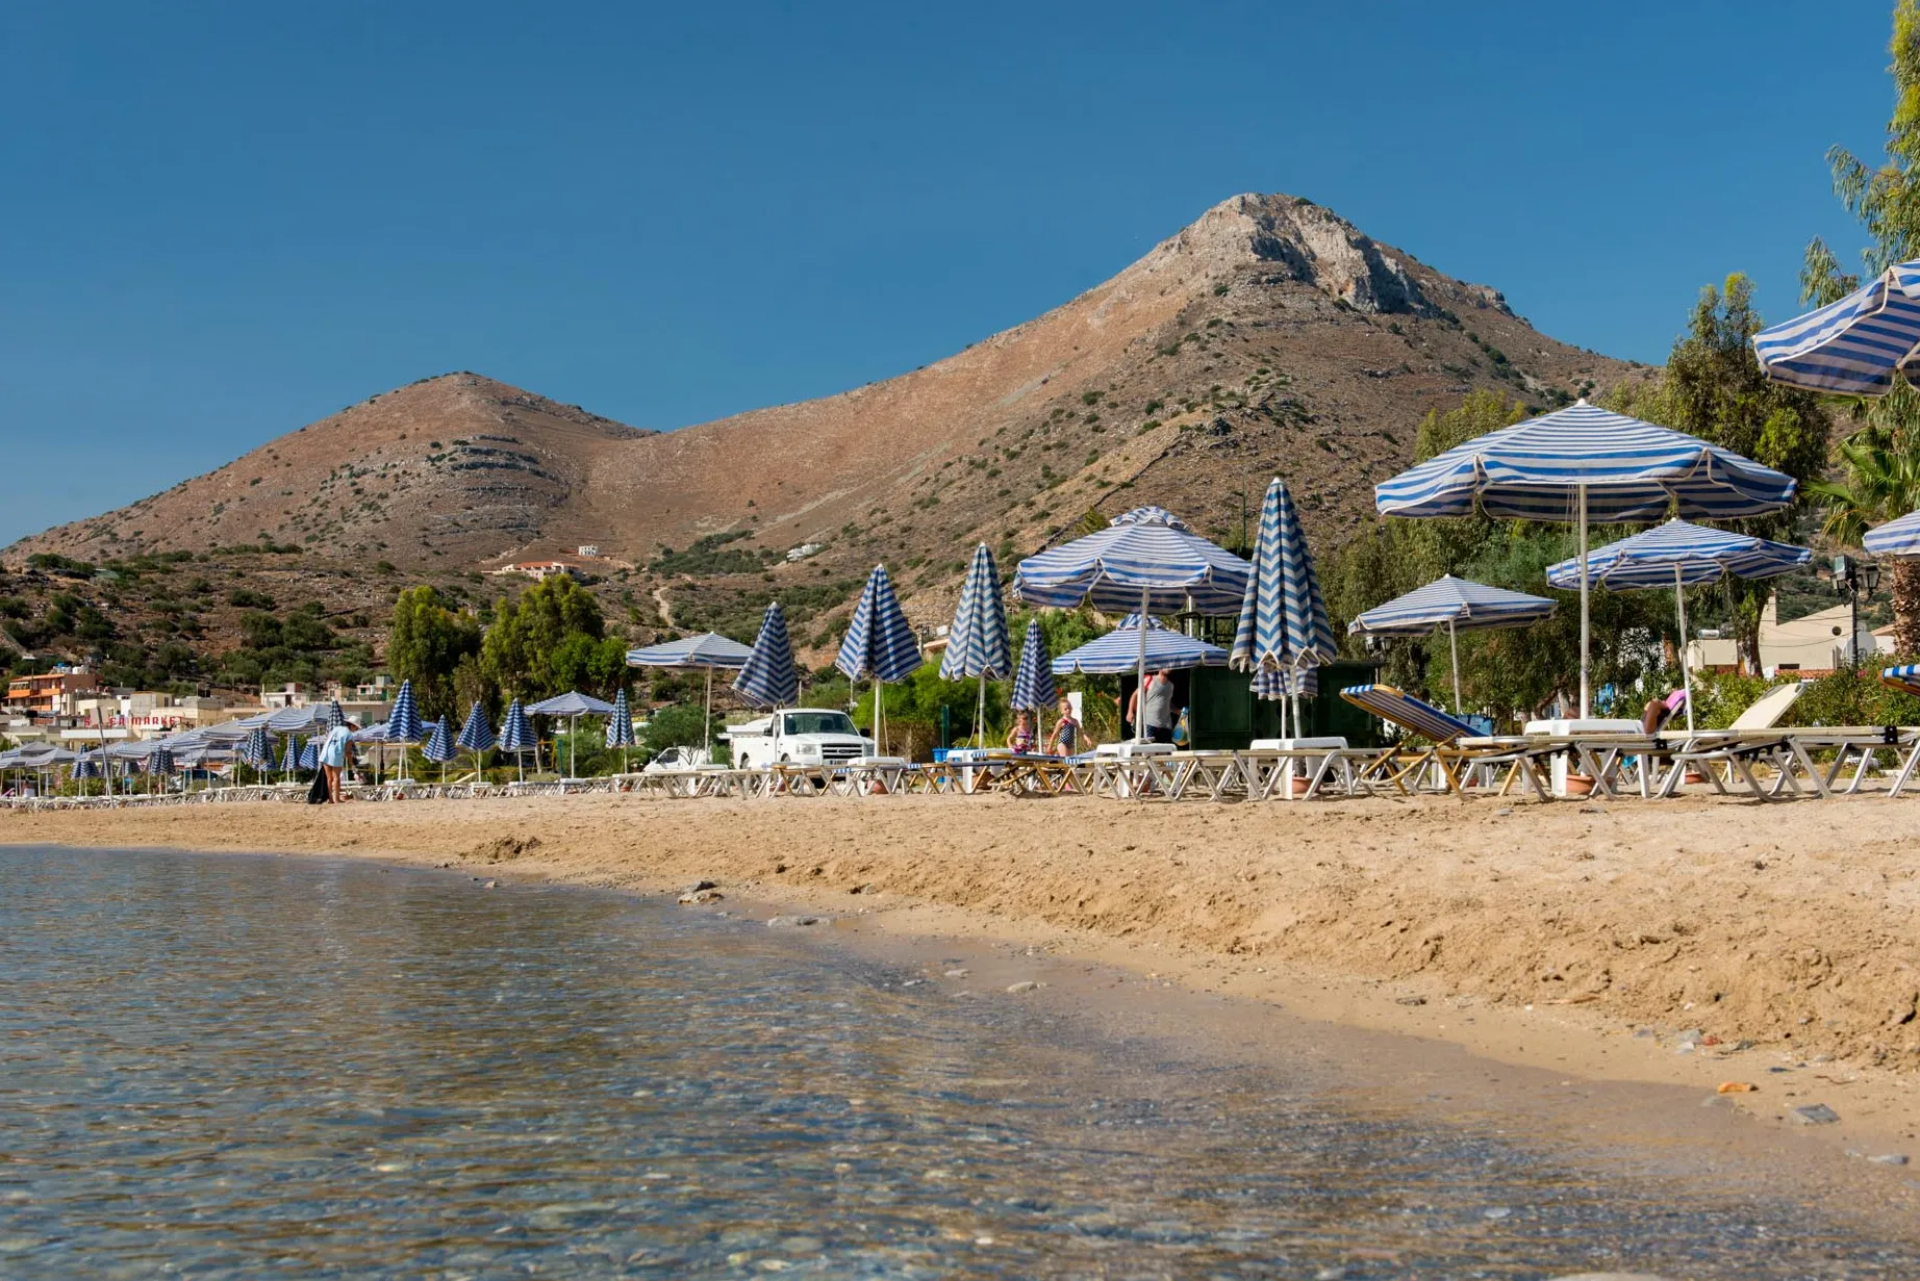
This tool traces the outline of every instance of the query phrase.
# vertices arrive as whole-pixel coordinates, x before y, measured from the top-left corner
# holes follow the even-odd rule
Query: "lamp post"
[[[1873,561],[1864,561],[1840,554],[1833,559],[1832,567],[1835,590],[1847,596],[1850,608],[1849,653],[1851,666],[1857,668],[1861,660],[1859,648],[1858,623],[1859,603],[1862,593],[1870,597],[1878,588],[1879,566]]]

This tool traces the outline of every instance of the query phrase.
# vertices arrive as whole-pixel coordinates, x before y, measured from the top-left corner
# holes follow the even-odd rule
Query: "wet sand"
[[[1507,1063],[1569,1080],[1685,1086],[1688,1107],[1726,1082],[1754,1085],[1725,1106],[1795,1149],[1919,1154],[1920,844],[1912,836],[1920,810],[1881,798],[1767,805],[1704,799],[1657,804],[1543,805],[1433,799],[1266,806],[1134,805],[1081,798],[929,797],[684,801],[599,796],[315,807],[263,804],[35,815],[0,812],[0,842],[349,854],[650,892],[711,878],[727,897],[697,910],[737,910],[743,902],[795,906],[841,922],[836,934],[907,944],[936,938],[1121,967],[1143,981],[1283,1008],[1289,1018],[1417,1037],[1470,1075]],[[1820,1102],[1835,1110],[1838,1124],[1800,1125],[1791,1109]],[[1919,1167],[1873,1169],[1909,1187]]]

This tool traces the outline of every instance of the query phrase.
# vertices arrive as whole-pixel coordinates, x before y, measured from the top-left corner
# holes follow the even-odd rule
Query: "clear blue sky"
[[[1796,310],[1795,270],[1810,234],[1828,234],[1850,260],[1861,241],[1831,197],[1822,153],[1836,141],[1877,157],[1890,104],[1887,3],[1337,4],[1246,3],[790,4],[490,3],[168,4],[18,0],[0,7],[0,445],[0,542],[150,494],[367,395],[449,369],[473,369],[640,426],[672,428],[742,409],[833,392],[934,360],[1093,286],[1220,199],[1248,189],[1304,194],[1451,275],[1495,285],[1546,333],[1618,356],[1660,361],[1701,285],[1739,269],[1755,276],[1770,319]]]

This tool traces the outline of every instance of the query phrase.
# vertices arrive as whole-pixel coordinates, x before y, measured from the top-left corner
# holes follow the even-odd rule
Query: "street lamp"
[[[1849,650],[1851,665],[1857,668],[1861,659],[1859,648],[1859,604],[1862,594],[1869,597],[1877,590],[1879,571],[1877,564],[1871,560],[1863,561],[1844,555],[1833,557],[1832,572],[1836,591],[1848,597],[1850,609]]]

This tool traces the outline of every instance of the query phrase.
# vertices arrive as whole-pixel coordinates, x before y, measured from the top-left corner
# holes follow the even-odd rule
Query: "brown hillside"
[[[47,550],[95,562],[140,551],[213,548],[269,539],[330,555],[390,560],[406,575],[447,575],[589,543],[645,569],[617,576],[622,615],[632,623],[741,627],[770,595],[803,602],[797,640],[821,643],[849,585],[875,560],[887,561],[919,621],[936,620],[976,539],[1021,556],[1078,525],[1087,513],[1160,502],[1218,538],[1238,538],[1241,494],[1253,505],[1270,475],[1285,476],[1325,549],[1371,508],[1371,484],[1407,464],[1420,418],[1474,388],[1495,388],[1540,408],[1620,379],[1629,366],[1539,335],[1489,287],[1458,282],[1367,236],[1328,210],[1294,197],[1245,195],[1223,202],[1113,278],[1050,312],[909,374],[819,400],[755,411],[665,434],[647,434],[472,374],[446,375],[391,392],[274,441],[224,468],[124,509],[23,540],[4,559]],[[785,553],[810,542],[822,549],[796,564]]]

